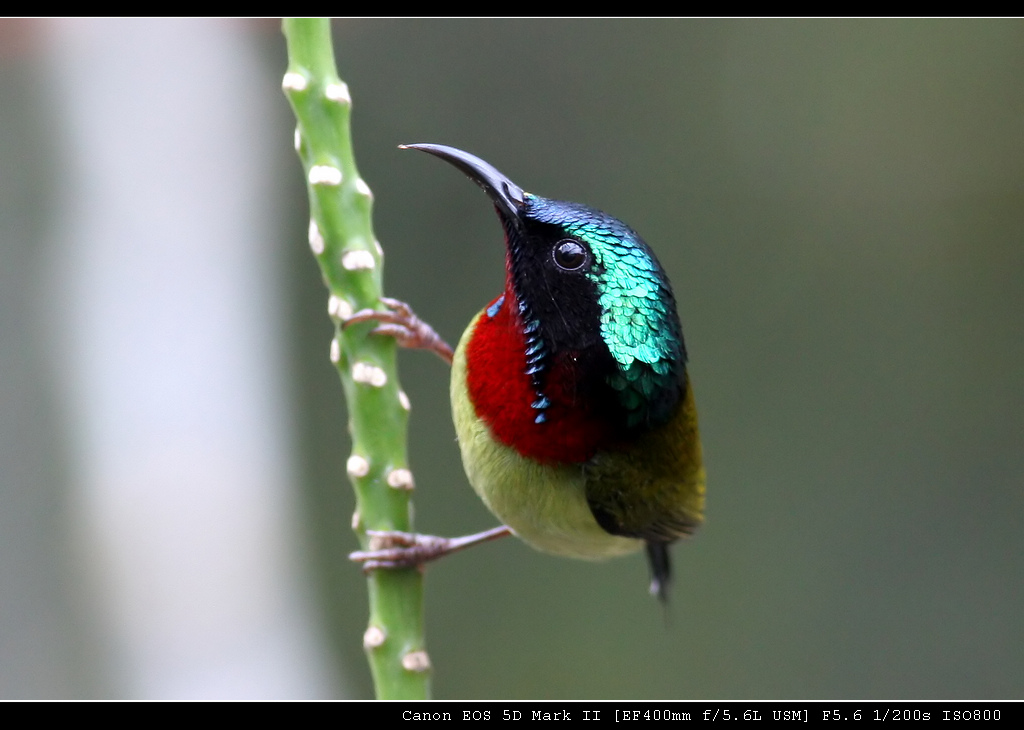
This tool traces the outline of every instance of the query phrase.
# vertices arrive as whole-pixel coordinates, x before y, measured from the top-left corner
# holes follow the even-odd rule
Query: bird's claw
[[[384,311],[369,309],[358,310],[345,320],[344,327],[360,322],[374,321],[380,323],[372,330],[373,334],[393,337],[401,347],[413,349],[425,349],[433,352],[451,365],[453,358],[453,349],[436,332],[433,328],[418,317],[407,303],[386,296],[379,299],[388,309]]]
[[[350,560],[361,563],[364,573],[377,569],[399,569],[415,567],[422,568],[424,563],[447,554],[450,540],[442,537],[395,531],[380,531],[368,530],[367,534],[370,538],[369,550],[352,552],[349,556]]]
[[[423,565],[428,562],[479,543],[488,541],[512,534],[508,527],[502,526],[476,534],[455,538],[451,538],[396,531],[382,531],[366,530],[370,539],[369,550],[350,553],[349,560],[361,563],[364,574],[376,569],[404,569],[416,567],[422,570]]]

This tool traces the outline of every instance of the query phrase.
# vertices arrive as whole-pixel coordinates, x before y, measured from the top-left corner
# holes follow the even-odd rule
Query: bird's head
[[[528,193],[486,161],[456,148],[435,144],[409,144],[401,147],[424,151],[452,164],[480,186],[492,199],[506,234],[507,285],[504,306],[514,306],[524,335],[527,366],[537,385],[537,393],[543,400],[545,377],[555,359],[569,357],[599,383],[606,394],[616,401],[627,428],[655,425],[667,419],[679,399],[687,357],[671,285],[653,252],[634,230],[613,216],[580,204],[553,200]]]

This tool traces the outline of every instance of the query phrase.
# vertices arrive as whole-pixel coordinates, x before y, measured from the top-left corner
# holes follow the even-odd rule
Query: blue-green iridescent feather
[[[550,200],[526,193],[528,217],[540,222],[557,225],[589,247],[596,263],[586,275],[596,286],[601,310],[600,325],[601,337],[618,366],[617,371],[608,377],[608,383],[617,393],[631,426],[638,425],[660,411],[650,405],[670,394],[678,398],[681,372],[686,356],[674,298],[667,280],[653,253],[634,230],[617,219],[583,205]]]

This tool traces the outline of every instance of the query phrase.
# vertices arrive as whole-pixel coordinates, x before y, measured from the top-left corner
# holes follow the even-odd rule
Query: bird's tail
[[[646,548],[651,574],[650,593],[658,598],[662,603],[667,605],[669,587],[671,579],[671,573],[670,558],[668,549],[669,543],[662,542],[646,541]]]

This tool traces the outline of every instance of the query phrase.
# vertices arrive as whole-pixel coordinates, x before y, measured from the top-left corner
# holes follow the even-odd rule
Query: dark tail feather
[[[667,605],[669,588],[671,577],[670,557],[668,549],[669,543],[648,541],[645,545],[651,572],[650,593],[658,598],[662,603]]]

